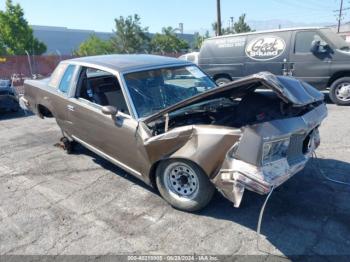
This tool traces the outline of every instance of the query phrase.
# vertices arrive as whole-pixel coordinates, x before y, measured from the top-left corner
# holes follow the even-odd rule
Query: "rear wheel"
[[[163,198],[174,207],[181,210],[190,212],[199,210],[205,207],[211,200],[215,191],[214,187],[209,180],[208,176],[195,164],[189,161],[183,160],[168,160],[160,163],[159,167],[157,168],[156,181],[158,189]]]
[[[232,81],[232,80],[226,77],[220,77],[216,79],[215,82],[218,86],[221,86],[226,84]]]
[[[335,81],[331,86],[329,95],[332,102],[338,105],[350,105],[350,77],[344,77]]]

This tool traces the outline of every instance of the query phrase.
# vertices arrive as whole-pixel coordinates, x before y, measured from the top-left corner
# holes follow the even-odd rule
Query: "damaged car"
[[[216,189],[239,208],[245,189],[261,194],[267,194],[304,168],[312,153],[320,144],[319,126],[328,114],[323,95],[307,83],[288,77],[278,76],[265,72],[249,76],[219,87],[194,64],[172,58],[148,55],[110,55],[79,58],[60,62],[50,78],[41,80],[26,80],[25,85],[25,92],[21,103],[42,118],[51,117],[55,118],[64,136],[63,141],[68,151],[77,142],[152,186],[156,187],[164,199],[177,209],[188,211],[200,210],[209,203]]]

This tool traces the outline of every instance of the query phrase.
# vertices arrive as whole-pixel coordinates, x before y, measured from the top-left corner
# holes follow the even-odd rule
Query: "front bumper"
[[[239,207],[246,189],[261,194],[268,194],[272,188],[278,187],[294,175],[303,169],[312,155],[312,152],[320,145],[320,139],[318,131],[318,127],[327,114],[327,108],[323,105],[296,119],[291,119],[279,120],[279,123],[273,122],[274,130],[280,132],[279,127],[281,123],[281,130],[286,131],[286,125],[291,127],[287,134],[292,137],[299,143],[294,144],[286,157],[270,163],[262,165],[255,165],[234,157],[232,153],[228,153],[224,162],[218,173],[212,180],[212,181],[220,192],[233,203],[235,207]],[[303,153],[303,143],[307,136],[311,140],[307,151]],[[256,135],[260,130],[265,133],[265,129],[256,128]],[[295,147],[301,147],[297,155]],[[282,131],[278,136],[286,136]],[[239,147],[246,146],[240,142]],[[304,137],[303,140],[300,141],[300,137]],[[265,124],[266,128],[270,124]],[[302,120],[302,125],[300,120]]]
[[[212,180],[220,192],[228,199],[233,202],[235,207],[239,207],[244,193],[245,189],[261,194],[268,194],[274,186],[275,189],[304,168],[310,156],[306,156],[304,160],[291,166],[288,163],[287,159],[282,159],[261,167],[257,167],[236,159],[226,160],[231,162],[231,168],[227,169],[221,169],[218,175]]]

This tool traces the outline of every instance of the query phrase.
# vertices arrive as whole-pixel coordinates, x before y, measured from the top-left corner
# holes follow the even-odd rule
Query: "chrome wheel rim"
[[[194,198],[197,194],[199,189],[199,183],[198,176],[190,166],[181,162],[175,162],[167,166],[165,170],[165,185],[168,191],[173,197],[182,199],[185,198],[190,199]]]
[[[335,90],[335,94],[338,99],[342,101],[346,102],[350,101],[350,84],[349,82],[345,82],[338,85]]]

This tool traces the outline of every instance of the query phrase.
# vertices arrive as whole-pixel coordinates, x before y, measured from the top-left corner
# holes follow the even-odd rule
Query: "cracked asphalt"
[[[54,255],[63,254],[70,255],[139,254],[148,255],[155,254],[159,255],[202,254],[225,255],[240,254],[245,255],[270,253],[289,257],[295,255],[350,255],[350,187],[326,181],[310,162],[306,169],[275,190],[266,208],[259,248],[257,248],[256,229],[259,212],[265,197],[246,191],[241,207],[236,209],[218,193],[206,209],[194,214],[181,212],[170,207],[155,191],[133,177],[84,148],[80,146],[73,155],[68,155],[61,149],[54,146],[62,136],[54,120],[42,120],[34,116],[24,116],[20,114],[1,114],[0,119],[0,254],[41,255],[45,254]],[[328,176],[350,182],[350,124],[349,120],[350,107],[338,107],[334,105],[328,105],[330,115],[321,128],[322,145],[318,150],[319,164]]]

